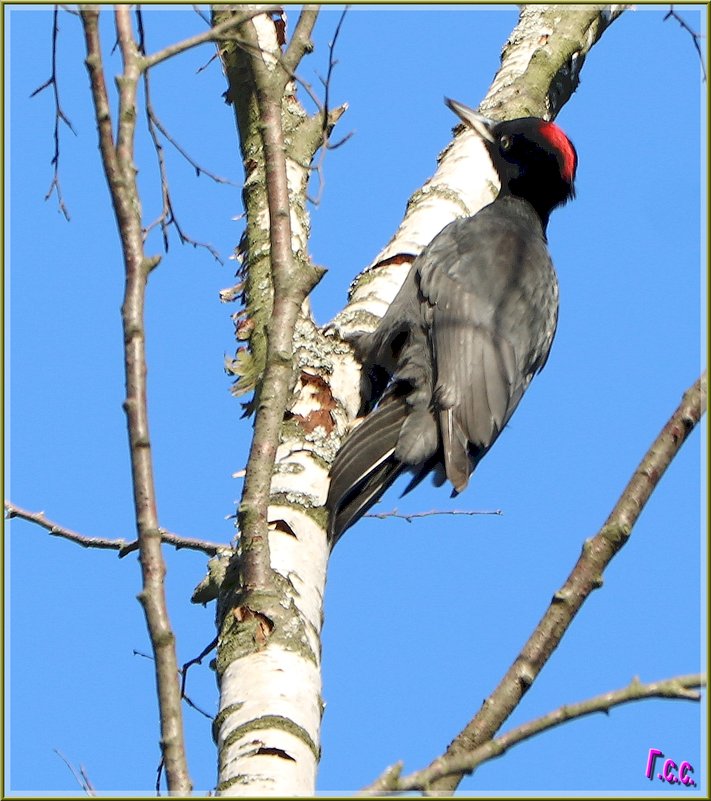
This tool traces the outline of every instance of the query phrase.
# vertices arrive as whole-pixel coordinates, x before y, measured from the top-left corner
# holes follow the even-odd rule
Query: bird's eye
[[[512,144],[512,138],[508,135],[503,135],[500,139],[500,147],[503,152],[509,150]]]

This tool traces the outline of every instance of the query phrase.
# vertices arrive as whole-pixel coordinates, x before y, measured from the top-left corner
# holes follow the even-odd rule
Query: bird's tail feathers
[[[329,536],[332,547],[348,527],[352,525],[375,503],[402,472],[408,467],[393,457],[401,428],[406,415],[406,403],[401,397],[392,396],[387,399],[348,435],[335,459],[330,472],[331,482],[326,505],[330,513]]]

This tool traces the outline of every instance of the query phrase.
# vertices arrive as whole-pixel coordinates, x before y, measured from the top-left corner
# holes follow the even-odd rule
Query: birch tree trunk
[[[373,329],[398,290],[414,258],[445,225],[457,217],[473,215],[496,195],[496,176],[479,138],[470,131],[460,131],[439,158],[436,173],[410,199],[404,219],[390,242],[352,283],[348,303],[325,330],[315,326],[306,297],[320,275],[307,256],[309,223],[306,207],[306,190],[311,160],[344,109],[308,116],[296,99],[294,43],[307,29],[302,15],[285,50],[280,42],[281,22],[265,12],[237,29],[237,37],[222,42],[220,51],[228,82],[227,98],[234,105],[245,172],[244,197],[248,225],[236,253],[243,261],[242,282],[225,293],[228,298],[243,295],[246,309],[237,326],[238,338],[250,346],[239,351],[232,364],[237,392],[255,391],[256,423],[252,458],[272,451],[273,463],[265,456],[260,469],[268,469],[268,511],[259,509],[250,488],[256,484],[248,470],[240,513],[240,537],[234,557],[216,557],[219,637],[217,667],[221,701],[213,732],[219,748],[219,795],[310,795],[315,792],[322,708],[320,632],[328,555],[325,502],[330,464],[358,408],[359,367],[343,337],[353,331]],[[479,109],[497,120],[533,115],[552,119],[576,89],[585,56],[624,7],[620,6],[527,6],[503,48],[501,66]],[[288,191],[288,224],[294,282],[301,283],[301,293],[286,298],[276,270],[274,226],[285,222],[269,212],[275,208],[269,176],[268,136],[282,142]],[[275,327],[283,320],[276,307],[282,303],[296,312],[287,334],[292,345],[274,353]],[[278,408],[278,391],[265,379],[277,363],[288,371],[285,404]],[[260,426],[260,414],[275,407],[282,425],[270,441]],[[232,12],[215,6],[212,19],[217,24]],[[278,117],[265,119],[265,112],[277,103]],[[299,53],[308,51],[307,33]]]

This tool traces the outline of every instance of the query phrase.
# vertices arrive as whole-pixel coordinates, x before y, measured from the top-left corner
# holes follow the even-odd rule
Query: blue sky
[[[444,749],[498,682],[575,563],[583,541],[601,526],[639,460],[706,361],[706,87],[690,37],[659,5],[628,12],[609,29],[585,63],[580,89],[557,118],[580,154],[576,200],[553,215],[548,236],[561,287],[560,321],[551,356],[509,426],[457,500],[425,483],[402,500],[393,489],[380,504],[380,510],[501,509],[502,516],[432,518],[419,522],[364,520],[341,540],[330,562],[323,639],[325,717],[319,790],[355,790],[402,758],[408,771],[423,767]],[[44,198],[51,180],[53,108],[50,91],[28,97],[50,74],[51,8],[5,6],[6,212],[6,496],[88,536],[134,537],[124,416],[120,316],[122,269],[113,217],[98,156],[79,21],[62,12],[58,55],[61,101],[78,134],[62,128],[60,176],[70,223]],[[151,790],[159,758],[152,665],[132,652],[150,650],[139,603],[140,577],[136,558],[82,549],[19,520],[6,526],[6,791],[77,793],[77,784],[53,748],[84,768],[98,790]],[[505,7],[353,8],[338,42],[331,101],[350,104],[337,132],[354,136],[326,157],[324,196],[312,213],[312,257],[330,270],[313,295],[315,315],[324,324],[343,306],[348,284],[392,236],[412,192],[429,177],[456,121],[441,100],[446,95],[475,106],[488,88],[518,12]],[[699,671],[706,658],[705,424],[688,441],[640,518],[632,537],[505,728],[626,683]],[[230,541],[233,512],[251,431],[229,389],[222,358],[234,351],[230,306],[219,303],[218,290],[231,285],[235,262],[216,263],[206,251],[181,245],[171,233],[170,251],[150,278],[147,317],[151,425],[161,526],[188,536]],[[520,746],[461,783],[468,792],[676,792],[643,776],[650,747],[692,764],[701,787],[707,786],[705,707],[687,702],[649,701],[572,723]],[[155,69],[151,82],[156,111],[175,138],[204,166],[239,183],[242,174],[231,108],[223,103],[224,79],[217,60],[198,74],[214,52],[208,45]],[[228,257],[242,232],[240,190],[201,178],[167,146],[172,194],[183,229]],[[167,548],[167,591],[181,662],[196,656],[214,635],[213,610],[188,603],[205,570],[202,555]],[[185,708],[190,771],[197,789],[213,787],[216,764],[208,720]],[[203,30],[203,22],[188,8],[145,11],[150,51]],[[137,152],[146,221],[158,215],[160,200],[154,151],[142,126]],[[300,73],[317,88],[338,16],[336,7],[323,11],[316,28],[316,51],[301,64]],[[213,712],[217,696],[213,673],[205,666],[192,669],[187,691],[196,703]],[[706,32],[705,8],[676,6],[693,29]],[[109,75],[119,72],[118,53],[105,58]],[[106,16],[102,32],[110,50],[114,27]]]

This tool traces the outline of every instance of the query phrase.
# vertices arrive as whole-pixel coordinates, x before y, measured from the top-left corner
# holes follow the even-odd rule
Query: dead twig
[[[698,54],[702,72],[703,81],[706,82],[707,78],[700,42],[702,38],[700,34],[694,31],[689,25],[674,9],[674,5],[670,4],[670,9],[664,17],[662,21],[666,21],[671,18],[676,20],[685,31],[688,32],[692,39],[693,44]]]
[[[432,510],[425,512],[419,512],[407,514],[399,513],[396,509],[389,512],[373,513],[366,513],[363,517],[382,519],[394,518],[406,520],[409,523],[416,519],[427,517],[445,515],[458,516],[469,516],[490,515],[503,516],[503,510]]]
[[[181,685],[181,697],[186,703],[190,707],[208,719],[213,720],[214,716],[204,710],[192,701],[185,691],[187,674],[187,670],[195,664],[201,664],[202,659],[216,647],[217,643],[217,637],[201,652],[200,655],[184,664],[178,671],[182,678]],[[133,649],[133,654],[152,661],[155,661],[152,655]]]
[[[139,549],[139,540],[113,539],[87,536],[60,525],[46,517],[43,512],[32,512],[21,508],[6,500],[4,506],[7,519],[18,518],[35,524],[47,530],[50,535],[66,539],[83,547],[118,551],[118,556],[121,558]],[[166,544],[174,546],[177,550],[184,549],[200,551],[212,557],[230,546],[229,545],[181,536],[160,528],[161,540]]]
[[[202,659],[215,649],[218,643],[218,637],[215,637],[203,650],[198,656],[184,663],[180,671],[182,677],[181,688],[181,695],[188,705],[212,721],[214,717],[197,706],[190,700],[185,691],[186,690],[187,674],[189,669],[196,664],[202,664]]]
[[[324,95],[323,106],[320,110],[322,114],[322,133],[323,139],[319,157],[317,162],[312,168],[318,177],[318,191],[315,198],[309,198],[314,205],[319,205],[325,186],[325,181],[323,167],[327,151],[337,149],[353,136],[353,130],[334,143],[330,143],[330,132],[334,124],[347,108],[346,103],[332,115],[330,108],[330,91],[333,72],[338,62],[335,58],[335,49],[349,6],[346,6],[342,11],[335,29],[333,38],[329,43],[329,57],[326,78],[319,78],[324,88]]]
[[[88,777],[83,766],[80,766],[78,771],[58,749],[54,748],[53,750],[66,765],[68,767],[75,779],[86,795],[91,797],[96,795],[96,791]]]
[[[189,244],[196,248],[205,248],[219,264],[224,263],[218,251],[211,244],[195,240],[185,233],[175,214],[170,192],[163,146],[158,135],[158,131],[173,145],[196,171],[198,177],[203,173],[218,183],[235,185],[230,181],[221,177],[202,167],[190,157],[184,149],[180,147],[167,131],[155,113],[152,103],[150,86],[149,71],[145,69],[142,74],[145,99],[145,109],[148,128],[156,153],[160,177],[162,201],[162,210],[157,218],[143,229],[144,242],[152,229],[159,225],[161,229],[164,249],[167,254],[169,247],[168,231],[171,225],[175,228],[181,244]],[[141,54],[145,54],[145,31],[141,9],[137,7],[136,12],[138,35],[138,49]]]
[[[58,208],[68,222],[71,218],[64,200],[59,177],[60,143],[60,122],[64,123],[76,137],[77,133],[71,122],[63,110],[60,102],[57,75],[57,44],[59,29],[58,20],[59,6],[54,6],[51,54],[51,74],[47,80],[30,94],[31,98],[39,94],[48,87],[52,86],[55,110],[55,117],[53,137],[54,145],[54,152],[51,161],[53,168],[53,178],[45,197],[45,202],[56,192]]]

